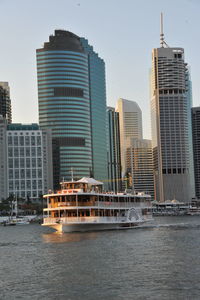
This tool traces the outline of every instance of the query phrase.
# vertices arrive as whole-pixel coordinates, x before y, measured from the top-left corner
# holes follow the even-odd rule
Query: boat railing
[[[97,201],[79,202],[72,201],[70,202],[59,202],[54,204],[50,204],[49,203],[48,208],[55,208],[60,207],[58,208],[71,207],[89,207],[108,208],[129,208],[134,207],[138,208],[151,207],[151,203],[147,202],[140,202],[136,203],[130,202],[109,202]]]
[[[114,216],[110,217],[63,217],[59,218],[45,217],[43,220],[43,224],[51,224],[76,223],[111,223],[126,222],[127,219],[126,216]]]

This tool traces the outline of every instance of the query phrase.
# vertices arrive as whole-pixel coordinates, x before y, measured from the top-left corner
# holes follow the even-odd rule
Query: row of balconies
[[[75,207],[73,208],[82,207],[87,207],[106,208],[130,208],[134,206],[135,207],[143,207],[141,208],[149,207],[151,206],[151,202],[149,201],[138,203],[132,203],[126,202],[126,203],[108,202],[95,202],[91,201],[87,202],[80,202],[73,201],[69,202],[61,202],[50,204],[48,204],[48,209],[51,208],[62,208],[71,207],[69,208]],[[45,210],[47,210],[46,208]]]

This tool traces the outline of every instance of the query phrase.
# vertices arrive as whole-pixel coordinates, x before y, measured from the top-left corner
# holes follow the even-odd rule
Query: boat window
[[[90,198],[90,196],[86,195],[78,195],[78,202],[87,202],[93,199]]]
[[[71,195],[67,197],[67,201],[73,202],[76,201],[76,196],[75,195]]]

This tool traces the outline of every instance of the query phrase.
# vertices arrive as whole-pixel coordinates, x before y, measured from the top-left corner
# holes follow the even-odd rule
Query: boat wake
[[[176,230],[187,229],[200,229],[200,223],[178,223],[162,224],[156,224],[150,223],[152,224],[146,224],[135,227],[138,229],[158,229],[167,228],[171,229],[172,228]]]

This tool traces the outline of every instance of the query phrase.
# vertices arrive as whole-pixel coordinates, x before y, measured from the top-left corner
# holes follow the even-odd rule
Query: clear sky
[[[200,0],[0,0],[0,81],[9,81],[11,92],[13,116],[13,122],[30,123],[38,121],[36,62],[35,50],[41,47],[55,29],[65,29],[88,39],[90,44],[105,62],[106,70],[107,105],[115,107],[118,97],[136,101],[142,109],[143,117],[143,129],[145,138],[150,138],[151,134],[150,125],[149,73],[151,65],[151,49],[159,47],[160,21],[160,11],[164,13],[164,27],[165,39],[170,47],[183,47],[185,51],[185,59],[191,67],[191,74],[193,86],[193,102],[194,106],[200,105]]]

